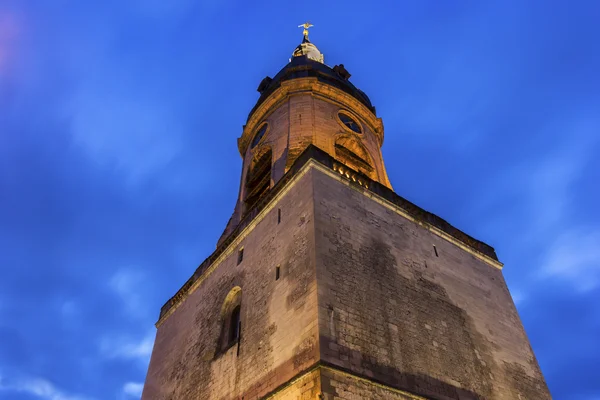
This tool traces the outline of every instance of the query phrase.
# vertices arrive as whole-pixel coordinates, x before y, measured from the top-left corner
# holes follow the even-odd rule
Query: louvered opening
[[[336,158],[343,162],[349,166],[362,172],[368,174],[373,171],[373,167],[364,159],[360,156],[349,149],[339,144],[335,145]]]
[[[246,181],[246,194],[245,199],[246,207],[246,211],[250,210],[259,199],[269,191],[270,187],[271,174],[272,156],[271,150],[270,149],[253,161],[253,162]]]

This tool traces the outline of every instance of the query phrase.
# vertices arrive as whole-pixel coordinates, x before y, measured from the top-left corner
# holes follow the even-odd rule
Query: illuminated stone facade
[[[392,192],[382,159],[383,126],[367,96],[351,84],[344,66],[327,67],[315,46],[304,42],[287,66],[273,78],[265,78],[259,87],[260,96],[237,143],[244,161],[238,203],[215,251],[161,310],[156,340],[143,394],[143,400],[184,399],[434,399],[447,400],[490,399],[547,399],[551,398],[507,288],[494,250]]]

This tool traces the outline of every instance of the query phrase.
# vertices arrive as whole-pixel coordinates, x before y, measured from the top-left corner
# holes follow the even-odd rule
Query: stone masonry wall
[[[501,271],[363,194],[360,188],[352,187],[342,178],[319,173],[314,173],[316,259],[319,300],[319,329],[322,360],[372,380],[430,398],[443,400],[456,399],[525,400],[550,399],[549,393],[507,288]]]
[[[398,210],[334,173],[312,165],[296,176],[266,210],[236,239],[215,268],[206,270],[198,286],[172,313],[161,319],[142,400],[215,399],[347,399],[530,400],[551,399],[500,270],[399,214]],[[241,287],[242,337],[239,356],[235,346],[222,353],[216,352],[221,323],[220,311],[227,295],[235,286]],[[238,249],[244,247],[244,259],[237,265]],[[280,266],[280,280],[275,279],[276,266]],[[281,208],[281,224],[276,220]]]
[[[316,362],[319,356],[318,341],[317,302],[314,257],[314,224],[311,177],[310,169],[249,232],[231,251],[212,272],[206,274],[199,286],[159,326],[142,399],[148,400],[229,399],[256,399],[270,392]],[[222,354],[216,353],[221,324],[220,310],[227,294],[236,286],[242,287],[241,311],[242,334],[239,357],[235,345]],[[238,249],[244,247],[243,261],[237,265]],[[280,265],[280,279],[276,281],[275,268]],[[279,207],[281,211],[281,223],[276,222]]]

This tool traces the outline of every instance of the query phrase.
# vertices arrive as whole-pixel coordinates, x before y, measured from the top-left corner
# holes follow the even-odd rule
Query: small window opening
[[[276,269],[276,279],[277,281],[280,277],[280,266],[277,266]]]
[[[338,117],[343,124],[348,128],[354,132],[360,134],[362,133],[360,126],[360,124],[353,118],[346,114],[342,112],[338,112]]]
[[[242,335],[241,326],[241,288],[237,285],[228,293],[221,308],[221,330],[219,336],[217,349],[214,356],[217,357],[224,353],[237,344],[237,351],[239,356],[239,348]]]
[[[230,319],[229,342],[230,344],[239,340],[240,328],[241,323],[240,318],[240,306],[238,305],[232,310]]]
[[[239,265],[243,260],[244,253],[244,249],[243,247],[239,249],[238,254],[237,264]]]
[[[435,245],[433,245],[433,247],[436,257],[439,257],[437,249]]]
[[[281,221],[281,209],[278,209],[278,225]]]
[[[252,148],[256,147],[256,146],[261,140],[265,133],[266,133],[268,125],[267,123],[263,123],[262,125],[255,135],[255,136],[252,142],[251,147]]]

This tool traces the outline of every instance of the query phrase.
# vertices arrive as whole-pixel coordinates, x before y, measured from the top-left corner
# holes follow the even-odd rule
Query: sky
[[[513,0],[441,2],[431,0],[259,2],[224,0],[107,0],[100,2],[68,0],[0,0],[0,399],[33,400],[135,399],[140,396],[151,352],[159,309],[212,251],[233,210],[238,191],[241,159],[235,142],[258,95],[256,88],[265,76],[274,76],[286,63],[303,35],[297,24],[312,21],[311,36],[330,66],[343,63],[352,75],[351,81],[369,95],[386,127],[383,154],[394,191],[473,236],[495,247],[524,325],[554,399],[600,400],[600,123],[600,3],[596,1]]]

